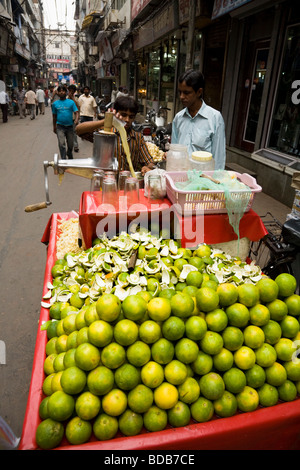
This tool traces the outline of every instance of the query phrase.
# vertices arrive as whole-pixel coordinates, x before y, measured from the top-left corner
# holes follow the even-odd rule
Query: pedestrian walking
[[[86,85],[83,90],[83,94],[79,97],[78,103],[80,107],[80,122],[92,121],[97,115],[97,104],[94,97],[90,95],[90,88]]]
[[[31,121],[32,120],[35,119],[35,109],[37,104],[37,100],[35,92],[33,91],[31,85],[30,87],[29,85],[28,90],[25,95],[25,102],[28,107]]]
[[[16,93],[16,98],[19,114],[20,119],[26,118],[26,111],[25,96],[26,92],[22,85],[19,85],[18,90]]]
[[[78,111],[80,111],[79,103],[78,102],[78,98],[76,97],[76,93],[77,89],[76,85],[72,84],[68,86],[68,98],[74,101],[77,107]],[[77,114],[73,113],[73,120],[74,140],[74,150],[75,152],[79,152],[78,137],[75,130],[77,124],[75,124],[76,115]]]
[[[204,79],[203,74],[197,70],[187,70],[178,78],[178,89],[181,101],[184,108],[175,115],[172,125],[172,137],[171,142],[175,144],[187,145],[189,156],[195,151],[206,151],[212,153],[215,163],[215,169],[225,169],[226,151],[225,126],[223,118],[220,112],[209,106],[203,101]]]
[[[6,91],[1,91],[0,94],[0,107],[1,107],[3,123],[9,122],[8,121],[8,116],[9,100],[8,93],[7,95]]]
[[[45,107],[48,107],[49,105],[49,92],[47,88],[44,90],[45,94]]]
[[[79,112],[75,102],[71,99],[67,98],[67,88],[64,86],[58,86],[57,91],[59,99],[52,104],[53,124],[53,132],[57,135],[59,148],[61,159],[66,159],[66,157],[73,160],[74,131],[73,122],[73,113],[75,113],[75,125],[78,125],[79,116]]]
[[[44,114],[45,110],[45,93],[43,89],[39,86],[38,87],[36,93],[37,100],[38,106],[37,115],[39,110],[40,114]]]

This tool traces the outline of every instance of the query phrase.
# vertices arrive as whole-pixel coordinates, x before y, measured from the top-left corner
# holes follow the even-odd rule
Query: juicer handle
[[[41,209],[47,208],[47,204],[46,202],[42,202],[42,203],[33,204],[25,207],[25,212],[32,212],[37,211]]]
[[[113,119],[114,113],[110,112],[106,112],[105,114],[104,125],[104,132],[111,133],[111,131],[113,124]]]

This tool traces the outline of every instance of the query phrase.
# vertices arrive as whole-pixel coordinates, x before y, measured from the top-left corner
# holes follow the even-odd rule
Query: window
[[[300,157],[300,63],[300,25],[296,25],[288,28],[286,37],[277,89],[277,92],[269,136],[268,147],[296,157]]]

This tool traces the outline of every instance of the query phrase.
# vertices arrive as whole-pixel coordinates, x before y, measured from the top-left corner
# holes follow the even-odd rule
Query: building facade
[[[74,83],[72,73],[75,63],[75,53],[76,49],[75,34],[71,31],[66,31],[59,29],[45,29],[45,36],[46,61],[48,68],[48,85],[56,85],[59,83],[63,83],[70,84]]]

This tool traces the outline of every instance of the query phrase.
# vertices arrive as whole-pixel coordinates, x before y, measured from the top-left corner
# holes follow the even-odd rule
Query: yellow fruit
[[[138,337],[139,329],[136,323],[133,321],[125,318],[125,319],[120,320],[114,327],[113,331],[113,335],[116,342],[123,346],[128,346],[136,341]]]
[[[218,307],[219,303],[219,296],[216,290],[212,289],[208,287],[199,288],[196,298],[197,305],[200,311],[202,311],[206,313],[214,310]]]
[[[177,360],[173,360],[167,364],[164,369],[164,373],[166,381],[174,385],[179,385],[184,382],[187,377],[188,372],[186,367],[185,364]]]
[[[300,314],[300,295],[294,294],[292,294],[292,295],[284,299],[284,301],[286,304],[288,308],[288,314],[294,316],[299,316]]]
[[[65,393],[73,395],[81,392],[84,388],[86,384],[86,380],[87,380],[85,372],[78,367],[74,366],[63,371],[60,382],[62,388]]]
[[[254,306],[249,309],[250,319],[250,323],[258,327],[266,325],[270,320],[270,312],[267,306],[258,303]]]
[[[224,372],[231,368],[233,364],[234,361],[232,352],[225,348],[222,348],[220,352],[217,354],[213,356],[213,363],[214,367],[217,371]]]
[[[147,310],[148,305],[146,301],[140,296],[134,295],[130,295],[125,298],[125,299],[122,304],[122,308],[125,318],[130,319],[128,320],[136,321],[141,320],[144,316]]]
[[[54,374],[56,372],[53,365],[54,361],[57,356],[57,354],[53,353],[46,357],[45,361],[44,362],[44,366],[43,364],[44,371],[46,375]]]
[[[75,445],[79,445],[83,444],[89,440],[91,436],[92,432],[92,426],[90,422],[84,420],[77,416],[69,421],[66,426],[65,434],[67,439],[69,443]]]
[[[63,373],[63,371],[58,371],[60,372],[55,373],[52,379],[51,383],[51,387],[52,393],[53,393],[59,390],[62,391],[63,389],[61,385],[61,377]]]
[[[113,389],[105,395],[103,396],[102,401],[102,406],[104,413],[105,413],[111,416],[120,416],[125,410],[127,406],[127,397],[125,393],[121,390],[114,388],[116,389]]]
[[[250,318],[250,315],[249,310],[247,306],[243,304],[238,302],[238,303],[233,304],[226,308],[226,314],[228,318],[229,325],[241,328],[245,327],[248,323]]]
[[[247,307],[251,307],[258,303],[259,299],[259,290],[256,285],[248,283],[246,283],[238,286],[238,303],[240,303],[246,306]]]
[[[280,299],[279,300],[278,298],[273,301],[267,304],[266,305],[269,310],[270,314],[270,319],[274,320],[275,321],[279,321],[283,320],[288,313],[288,308],[286,303]]]
[[[235,395],[230,392],[226,390],[225,390],[222,396],[218,399],[213,402],[214,410],[217,415],[221,417],[229,417],[235,415],[237,410],[237,401]]]
[[[100,361],[100,353],[99,349],[95,346],[89,343],[83,343],[77,347],[74,355],[76,364],[79,368],[85,371],[89,371],[97,367]]]
[[[53,362],[53,367],[55,372],[62,371],[64,370],[64,357],[66,353],[64,352],[60,353],[55,357],[55,358]]]
[[[259,347],[259,348],[255,350],[256,362],[259,365],[264,368],[269,367],[274,364],[277,358],[277,354],[276,351],[273,346],[267,343],[263,343],[263,345]]]
[[[209,257],[211,254],[211,249],[209,245],[205,244],[202,244],[198,246],[194,253],[194,255],[201,258],[204,257]]]
[[[156,388],[154,390],[154,401],[156,405],[160,408],[164,410],[172,408],[177,403],[178,399],[178,392],[177,388],[173,385],[169,383],[165,382],[164,382]]]
[[[264,303],[268,303],[271,302],[277,298],[279,290],[279,288],[276,282],[273,279],[266,277],[261,278],[256,284],[256,288],[257,287],[259,291],[260,301]]]
[[[85,311],[84,316],[84,320],[86,324],[86,326],[90,326],[93,322],[99,320],[99,314],[98,316],[96,305],[98,304],[95,302],[91,304],[90,304],[86,310]]]
[[[121,301],[116,295],[112,294],[103,294],[96,302],[96,309],[100,320],[103,320],[108,322],[112,322],[117,319],[121,311]]]
[[[128,405],[130,409],[136,413],[144,413],[152,406],[153,402],[153,398],[154,398],[152,389],[148,387],[144,384],[139,384],[128,392]]]
[[[97,347],[104,347],[112,341],[114,334],[113,326],[109,323],[103,320],[97,320],[89,325],[88,330],[88,338],[90,343]]]
[[[96,417],[100,410],[101,406],[101,402],[98,396],[95,395],[88,391],[80,394],[76,400],[75,405],[75,410],[78,416],[83,420],[90,420]]]
[[[67,315],[62,321],[63,325],[63,328],[66,334],[68,335],[75,331],[77,329],[76,326],[76,318],[77,314],[75,313]]]
[[[112,369],[116,369],[122,365],[125,361],[126,357],[126,353],[125,348],[121,345],[115,342],[112,342],[106,346],[102,349],[101,356],[101,361],[104,366],[109,368]]]
[[[151,344],[158,340],[161,336],[161,328],[159,324],[155,321],[151,320],[146,320],[146,321],[142,323],[139,327],[138,332],[138,334],[141,340],[142,341],[148,344]]]
[[[227,307],[237,302],[238,297],[238,293],[237,286],[231,283],[223,283],[217,286],[217,292],[219,296],[219,302],[221,307]]]
[[[182,318],[187,318],[192,315],[193,312],[195,307],[192,297],[187,294],[180,293],[176,293],[170,300],[171,308],[172,315]]]
[[[200,387],[196,379],[192,377],[187,377],[187,379],[181,384],[177,387],[179,396],[179,400],[185,403],[190,404],[197,400],[200,394]]]
[[[67,351],[67,345],[68,337],[66,334],[62,334],[64,335],[59,336],[56,342],[56,350],[58,354],[62,352]]]
[[[56,373],[53,372],[52,374],[48,375],[47,376],[44,380],[42,386],[42,390],[44,394],[44,395],[49,396],[53,393],[52,386],[52,381]]]
[[[259,397],[258,393],[254,388],[247,386],[245,386],[243,390],[239,393],[236,396],[238,408],[239,410],[244,412],[255,411],[257,408],[259,404]]]
[[[266,376],[266,380],[269,384],[274,386],[277,387],[283,384],[287,379],[287,374],[286,370],[283,365],[277,362],[274,362],[271,366],[266,368],[265,370]]]
[[[200,341],[199,344],[202,351],[208,354],[213,355],[217,354],[220,352],[224,345],[222,336],[219,333],[211,331],[207,331],[204,336]]]
[[[224,310],[218,308],[206,314],[205,321],[207,324],[208,329],[212,331],[219,332],[223,331],[227,326],[228,322],[228,317]]]
[[[249,369],[254,366],[254,365],[256,361],[256,356],[254,351],[250,348],[246,346],[241,346],[238,350],[234,352],[234,361],[237,367],[243,370],[245,370]]]
[[[250,325],[245,328],[243,332],[244,336],[244,344],[252,349],[260,348],[263,344],[265,340],[265,335],[262,329],[254,325]]]
[[[154,361],[149,361],[142,367],[141,372],[141,379],[144,384],[145,385],[150,388],[155,388],[161,384],[163,382],[164,378],[164,370],[162,366],[158,363]]]
[[[155,297],[149,301],[148,304],[148,313],[150,318],[155,321],[163,321],[169,318],[171,314],[171,303],[169,299],[161,297]]]
[[[64,435],[64,427],[62,423],[54,420],[50,418],[47,418],[38,425],[36,432],[36,442],[39,447],[44,450],[49,450],[58,447],[62,440]]]

